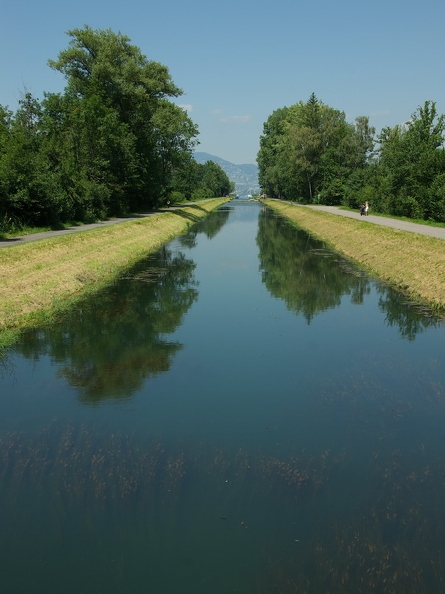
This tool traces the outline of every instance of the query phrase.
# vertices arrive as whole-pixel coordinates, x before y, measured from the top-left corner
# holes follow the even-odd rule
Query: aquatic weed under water
[[[188,490],[195,492],[197,483],[203,486],[202,499],[224,484],[227,488],[221,499],[224,510],[249,509],[249,502],[259,497],[268,497],[287,512],[303,519],[306,513],[315,519],[310,530],[302,533],[301,540],[295,539],[293,548],[274,550],[274,542],[265,540],[263,550],[265,568],[258,577],[258,592],[348,593],[371,592],[394,593],[416,593],[440,591],[445,587],[445,563],[442,553],[443,535],[445,527],[442,506],[445,484],[445,461],[432,462],[420,451],[421,464],[414,464],[395,449],[387,456],[376,450],[368,468],[371,488],[349,515],[340,509],[338,516],[324,510],[333,497],[338,499],[337,487],[351,464],[351,454],[324,450],[315,455],[302,450],[281,458],[264,452],[250,452],[246,449],[216,446],[204,448],[195,444],[169,444],[120,433],[106,435],[85,426],[71,424],[63,428],[53,424],[35,436],[9,432],[0,439],[0,490],[10,503],[25,497],[42,497],[54,505],[54,513],[67,514],[71,508],[98,508],[111,515],[117,510],[148,509],[173,540],[178,532]],[[238,527],[247,528],[243,519]]]

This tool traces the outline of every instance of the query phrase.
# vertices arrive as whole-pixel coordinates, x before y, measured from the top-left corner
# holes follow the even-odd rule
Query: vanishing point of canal
[[[422,308],[409,303],[401,294],[366,274],[261,204],[232,201],[130,270],[106,291],[81,304],[56,324],[27,333],[0,361],[0,580],[5,594],[250,594],[437,593],[445,591],[445,326]]]

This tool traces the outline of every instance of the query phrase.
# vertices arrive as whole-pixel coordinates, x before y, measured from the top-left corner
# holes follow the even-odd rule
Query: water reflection
[[[218,210],[195,225],[185,234],[178,238],[180,245],[187,248],[192,248],[196,247],[196,239],[198,235],[202,233],[209,239],[211,239],[219,233],[228,220],[229,214],[233,209],[233,207],[225,206],[221,206]]]
[[[407,305],[398,293],[372,280],[273,213],[262,212],[256,228],[257,205],[215,212],[189,234],[132,269],[117,285],[84,305],[58,325],[29,334],[17,349],[36,364],[25,365],[11,350],[9,364],[0,371],[7,381],[11,364],[30,377],[2,383],[0,442],[0,575],[6,592],[109,594],[155,592],[159,594],[295,593],[314,594],[400,593],[414,594],[444,591],[445,475],[443,428],[445,420],[445,379],[440,357],[444,336],[423,311]],[[84,402],[102,407],[73,406],[70,391],[48,400],[43,392],[59,388],[51,374],[58,370]],[[33,374],[44,354],[58,364]],[[314,318],[327,308],[340,310],[327,312],[325,325]],[[129,407],[121,402],[144,385]],[[29,416],[40,415],[34,424],[21,412],[29,408]],[[158,398],[143,397],[155,385]],[[259,275],[256,239],[260,252],[262,283]],[[193,244],[193,261],[184,255]],[[227,262],[244,262],[241,271]],[[215,244],[207,241],[222,231]],[[388,326],[397,327],[402,340]],[[172,246],[184,245],[183,254]]]
[[[297,314],[302,314],[309,323],[321,311],[340,306],[342,295],[351,294],[351,303],[362,304],[364,296],[370,292],[370,281],[366,275],[361,274],[324,247],[323,243],[309,236],[306,232],[299,230],[285,220],[269,210],[265,209],[260,213],[257,241],[260,252],[260,265],[264,283],[273,296],[283,299],[289,309]]]
[[[414,340],[417,334],[424,332],[427,328],[437,326],[441,323],[441,319],[435,315],[428,307],[401,299],[400,293],[391,287],[379,285],[378,290],[380,294],[379,305],[380,309],[386,314],[385,321],[390,326],[395,326],[399,328],[400,335],[410,341]]]
[[[197,298],[198,293],[193,275],[195,264],[181,253],[174,253],[165,247],[155,255],[145,260],[126,273],[123,279],[110,290],[106,290],[88,300],[65,317],[61,323],[27,333],[17,348],[25,357],[38,360],[41,355],[48,355],[60,365],[59,373],[78,391],[80,401],[92,405],[109,398],[128,398],[139,389],[145,380],[169,369],[173,357],[183,347],[177,342],[166,339],[182,322],[183,317]]]
[[[257,241],[263,282],[273,296],[284,300],[289,310],[304,316],[309,324],[317,314],[328,309],[339,307],[343,296],[349,295],[351,303],[355,305],[363,304],[365,296],[370,294],[371,288],[369,277],[344,258],[325,248],[324,243],[299,230],[274,212],[268,209],[263,209],[259,217]],[[386,315],[387,324],[398,326],[401,336],[413,341],[415,336],[427,328],[436,326],[440,321],[425,307],[410,305],[402,300],[399,292],[383,284],[377,284],[376,289],[380,293],[379,306]]]

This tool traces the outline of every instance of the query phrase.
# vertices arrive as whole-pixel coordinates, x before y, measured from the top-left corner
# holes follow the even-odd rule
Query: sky
[[[185,109],[200,131],[198,149],[237,164],[255,163],[264,123],[276,109],[307,101],[312,93],[326,105],[345,112],[347,121],[354,123],[356,116],[367,116],[377,131],[406,122],[424,101],[435,101],[439,115],[445,113],[445,0],[376,0],[369,2],[354,0],[230,0],[216,2],[209,0],[80,0],[3,0],[0,21],[0,104],[15,111],[24,91],[41,100],[45,92],[62,92],[66,83],[63,75],[52,70],[46,63],[68,47],[70,38],[65,32],[88,25],[94,29],[110,29],[128,36],[147,58],[166,65],[174,82],[185,93],[173,101]]]

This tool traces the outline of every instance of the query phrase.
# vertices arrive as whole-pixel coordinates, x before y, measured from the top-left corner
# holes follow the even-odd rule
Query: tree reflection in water
[[[169,431],[170,415],[162,425],[114,424],[112,430],[96,426],[101,411],[80,407],[83,419],[54,422],[34,433],[4,430],[0,435],[0,499],[5,512],[0,535],[0,574],[11,591],[53,591],[70,575],[63,592],[191,592],[199,594],[232,592],[328,594],[387,593],[414,594],[445,591],[445,564],[443,553],[445,478],[442,431],[445,408],[445,393],[439,355],[416,359],[422,348],[404,341],[401,350],[371,350],[365,367],[352,356],[348,364],[316,376],[304,391],[290,386],[289,398],[280,402],[281,367],[270,369],[276,376],[276,389],[265,395],[264,421],[247,440],[244,428],[234,432],[235,412],[224,421],[212,414],[210,430],[196,435],[189,428],[179,436]],[[97,403],[103,398],[129,398],[145,380],[167,370],[182,344],[168,340],[198,296],[193,263],[183,254],[198,241],[198,231],[213,237],[227,220],[227,211],[213,215],[184,239],[177,239],[184,253],[165,248],[131,270],[115,286],[83,304],[59,324],[27,335],[19,348],[29,359],[49,355],[85,403]],[[373,281],[348,262],[270,212],[261,213],[257,238],[263,282],[271,294],[310,323],[324,309],[337,307],[345,296],[360,305],[373,290]],[[411,340],[438,321],[414,307],[407,309],[397,292],[376,283],[380,309],[386,313],[386,323],[398,327],[402,337]],[[261,389],[254,390],[246,417],[261,403]],[[211,429],[226,421],[227,440]],[[278,409],[282,408],[281,426],[270,423]],[[190,414],[200,416],[199,406]],[[248,393],[239,397],[249,403]]]
[[[318,314],[328,309],[339,307],[343,296],[349,295],[352,304],[362,304],[366,295],[370,295],[371,287],[369,276],[343,257],[326,248],[323,242],[312,237],[269,209],[263,209],[260,214],[257,241],[263,282],[274,297],[284,300],[289,310],[304,316],[308,323]],[[380,294],[379,307],[386,315],[387,324],[398,326],[401,336],[410,340],[425,329],[437,325],[440,321],[425,307],[415,306],[409,307],[400,297],[400,293],[389,286],[377,283],[377,290]]]
[[[195,264],[181,253],[174,253],[165,247],[156,254],[139,263],[110,289],[105,290],[84,302],[67,315],[57,324],[26,334],[18,347],[24,356],[36,359],[45,354],[61,364],[60,373],[77,391],[82,402],[93,404],[108,398],[128,398],[137,391],[145,380],[169,369],[173,357],[182,347],[178,342],[169,342],[165,336],[174,332],[199,294],[193,276]]]
[[[197,236],[201,233],[205,235],[208,239],[214,238],[221,230],[227,222],[229,214],[234,208],[227,205],[221,207],[215,212],[211,213],[211,215],[201,220],[186,233],[178,238],[181,246],[191,249],[196,246],[196,242]]]

